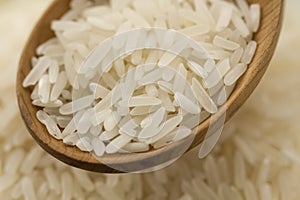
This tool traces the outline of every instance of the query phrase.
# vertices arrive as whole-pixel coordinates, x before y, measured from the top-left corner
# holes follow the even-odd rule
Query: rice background
[[[197,151],[191,152],[169,167],[161,171],[145,174],[123,175],[104,175],[87,172],[71,168],[49,156],[36,144],[26,131],[18,113],[15,91],[15,79],[18,60],[23,46],[34,24],[40,15],[51,1],[46,0],[16,0],[0,0],[0,115],[0,199],[6,200],[15,199],[107,199],[111,200],[154,199],[208,200],[212,199],[229,200],[259,200],[300,200],[300,102],[300,70],[299,59],[300,45],[299,10],[300,2],[296,0],[286,0],[286,6],[284,24],[279,44],[276,53],[267,73],[260,85],[248,101],[232,120],[227,125],[220,141],[212,154],[203,160],[197,160]]]

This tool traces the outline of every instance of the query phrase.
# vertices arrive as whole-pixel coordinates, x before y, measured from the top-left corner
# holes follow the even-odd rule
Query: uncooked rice
[[[198,0],[182,2],[157,0],[150,3],[146,3],[139,0],[133,0],[116,7],[117,2],[111,1],[107,4],[100,1],[72,0],[71,9],[62,18],[51,23],[51,29],[55,32],[55,36],[37,48],[38,57],[32,59],[33,69],[22,83],[24,87],[36,85],[31,96],[33,105],[39,106],[44,110],[37,113],[37,118],[43,123],[54,138],[60,139],[70,145],[74,145],[83,151],[92,151],[97,154],[103,154],[103,143],[106,147],[105,153],[125,152],[122,148],[126,146],[128,151],[130,143],[143,143],[150,146],[138,149],[145,149],[162,147],[174,141],[171,136],[175,137],[174,129],[181,126],[180,122],[190,114],[198,115],[203,111],[213,114],[218,111],[218,107],[224,104],[231,93],[237,80],[244,74],[252,60],[257,47],[256,42],[252,40],[253,33],[258,30],[260,19],[260,8],[258,4],[249,5],[243,0],[235,2],[218,0],[214,1]],[[83,113],[77,121],[69,120],[70,125],[57,120],[61,117],[70,117],[79,112]],[[149,116],[153,111],[156,118],[161,118],[157,124],[146,123]],[[119,134],[110,134],[112,137],[100,136],[106,131],[111,132],[114,128]],[[47,108],[57,108],[58,115],[47,113]],[[170,128],[162,128],[164,122],[169,123]],[[192,127],[183,127],[191,130],[198,124],[194,123]],[[149,10],[158,6],[159,12]],[[60,133],[59,128],[71,130]],[[165,139],[159,145],[155,144],[160,139]],[[144,107],[143,112],[136,110],[140,107]],[[103,137],[99,148],[96,146]],[[181,121],[169,120],[173,117]],[[175,139],[186,138],[184,135]],[[77,139],[73,133],[79,134]]]
[[[31,139],[24,126],[17,110],[16,99],[14,95],[14,79],[11,75],[16,73],[17,68],[15,55],[19,52],[25,41],[24,34],[28,34],[36,17],[51,1],[45,1],[33,0],[31,4],[26,1],[17,0],[0,3],[0,24],[8,31],[2,31],[0,39],[3,44],[0,48],[1,56],[1,81],[0,90],[2,94],[0,100],[0,200],[23,199],[30,194],[26,189],[23,195],[22,184],[30,179],[37,199],[61,199],[68,196],[74,199],[87,199],[91,200],[106,199],[143,199],[147,200],[154,199],[206,200],[210,199],[225,200],[233,199],[252,200],[267,200],[271,199],[284,200],[298,200],[300,196],[299,188],[300,166],[300,151],[299,124],[300,114],[299,101],[300,95],[298,91],[290,88],[298,88],[300,84],[299,75],[299,56],[293,52],[300,52],[300,46],[298,20],[300,16],[297,10],[300,2],[293,0],[286,2],[285,22],[278,50],[265,78],[254,94],[227,126],[221,139],[213,152],[206,158],[202,160],[195,159],[197,152],[191,152],[183,157],[171,166],[162,170],[145,174],[107,175],[88,172],[73,168],[58,161],[47,154]],[[41,156],[27,174],[21,172],[20,167],[24,160],[24,156],[15,156],[15,152],[23,152],[26,156],[33,151],[39,151]],[[70,183],[71,193],[66,194],[62,185],[62,176],[65,182]],[[5,170],[16,167],[12,172]],[[128,0],[123,0],[121,4],[126,4]],[[29,9],[33,12],[22,12]],[[242,179],[236,177],[242,175]],[[71,175],[72,181],[68,180]],[[237,184],[242,180],[242,184]]]

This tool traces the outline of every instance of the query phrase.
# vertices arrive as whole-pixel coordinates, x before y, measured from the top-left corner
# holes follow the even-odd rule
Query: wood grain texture
[[[220,116],[226,115],[226,122],[230,119],[243,104],[255,89],[265,72],[269,64],[275,49],[278,39],[282,23],[283,7],[284,0],[249,0],[250,3],[259,3],[262,8],[262,15],[261,26],[254,39],[258,42],[258,48],[253,60],[244,76],[238,82],[234,91],[224,106],[221,107],[217,113],[202,123],[194,129],[195,137],[191,137],[186,140],[173,144],[161,149],[144,153],[136,154],[125,154],[105,155],[101,158],[97,158],[92,154],[83,152],[74,147],[67,146],[62,142],[55,139],[48,134],[46,128],[37,120],[36,115],[38,108],[31,104],[30,94],[32,90],[27,88],[22,88],[22,82],[31,69],[31,59],[35,54],[36,47],[54,35],[50,28],[50,22],[54,19],[58,19],[62,14],[68,10],[69,0],[55,0],[38,22],[28,40],[21,57],[18,70],[16,91],[20,110],[23,119],[29,132],[39,145],[49,153],[58,159],[70,165],[87,170],[104,173],[115,173],[137,171],[145,169],[176,158],[189,149],[191,149],[202,142],[209,127],[212,130],[218,130],[219,126]]]

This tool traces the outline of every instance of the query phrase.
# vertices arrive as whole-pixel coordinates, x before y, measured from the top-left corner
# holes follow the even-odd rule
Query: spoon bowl
[[[217,123],[223,120],[228,121],[244,103],[254,90],[263,76],[269,64],[276,47],[282,23],[283,9],[283,0],[249,0],[248,3],[259,3],[261,7],[261,23],[259,31],[254,36],[254,40],[259,44],[255,55],[245,74],[240,78],[233,92],[224,105],[220,107],[217,113],[213,115],[203,122],[192,131],[194,135],[182,141],[171,144],[163,148],[143,153],[105,155],[99,158],[90,153],[82,152],[76,147],[66,145],[61,141],[56,140],[48,134],[46,128],[36,118],[37,107],[32,105],[30,96],[32,90],[27,88],[22,88],[23,81],[31,68],[31,58],[36,55],[35,51],[37,46],[54,36],[54,34],[50,29],[50,24],[52,20],[60,18],[69,8],[70,0],[55,0],[40,19],[32,32],[22,53],[18,69],[16,90],[19,107],[23,119],[29,132],[39,145],[49,153],[63,162],[76,167],[91,171],[103,173],[115,173],[141,171],[175,159],[187,151],[200,144],[204,139],[208,130],[212,131],[217,131],[222,123]],[[226,114],[226,118],[222,119],[223,114]],[[188,149],[185,147],[189,145]]]

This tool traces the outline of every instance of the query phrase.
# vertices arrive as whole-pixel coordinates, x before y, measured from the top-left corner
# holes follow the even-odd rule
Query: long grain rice
[[[69,195],[64,193],[60,182],[63,172],[70,173],[73,179],[71,193],[74,199],[102,199],[106,198],[133,199],[181,199],[186,200],[199,199],[199,191],[207,191],[206,186],[221,200],[235,199],[256,200],[267,200],[271,195],[273,199],[284,199],[295,200],[299,199],[298,183],[299,175],[299,165],[291,159],[284,161],[287,157],[283,150],[287,149],[294,155],[299,155],[299,137],[297,133],[299,129],[298,104],[299,100],[298,93],[292,92],[287,92],[290,87],[297,87],[299,80],[297,75],[300,71],[297,67],[298,61],[297,57],[285,50],[290,48],[297,52],[299,51],[299,29],[295,25],[298,21],[298,1],[289,1],[286,5],[286,22],[279,49],[268,75],[254,95],[226,127],[222,138],[220,142],[209,156],[217,160],[216,165],[219,171],[221,181],[217,188],[201,180],[207,180],[208,176],[203,169],[203,165],[206,159],[200,161],[195,158],[197,152],[191,152],[169,167],[159,171],[159,174],[149,173],[147,179],[145,174],[137,174],[117,175],[117,179],[109,175],[86,172],[84,176],[88,177],[88,183],[83,179],[78,180],[74,174],[81,175],[77,170],[73,172],[72,168],[57,161],[40,149],[42,156],[38,165],[26,175],[31,181],[35,189],[37,199],[60,199]],[[4,71],[1,75],[1,100],[0,112],[1,118],[0,135],[0,199],[24,199],[21,183],[25,175],[17,168],[17,174],[9,174],[4,171],[4,165],[8,163],[8,157],[15,151],[25,151],[27,155],[31,150],[37,147],[29,137],[16,112],[16,105],[10,102],[15,101],[11,83],[4,82],[6,76],[12,79],[10,75],[14,72],[15,57],[7,56],[0,60],[2,66],[11,66],[9,71],[2,67]],[[38,12],[30,12],[26,13],[27,18],[22,11],[31,9],[39,10],[41,6],[45,7],[48,1],[37,1],[33,4],[28,4],[28,2],[18,1],[18,4],[3,2],[0,7],[1,19],[7,19],[0,22],[11,31],[4,31],[0,33],[8,36],[2,41],[5,48],[0,50],[5,55],[15,55],[23,44],[24,32],[29,32],[29,26],[36,17]],[[242,185],[235,185],[234,180],[237,175],[233,168],[234,159],[233,155],[237,152],[241,152],[245,162],[246,182]],[[246,147],[251,155],[257,158],[253,160],[245,157],[245,153],[234,140],[238,137],[242,141],[246,141]],[[57,177],[56,189],[52,189],[46,178],[46,168],[52,168],[51,178]],[[131,0],[118,1],[112,0],[114,10],[120,9],[129,4]],[[82,8],[87,6],[83,0],[73,1]],[[275,154],[269,150],[271,146],[276,146],[277,150]],[[45,188],[45,183],[49,189],[39,193],[40,188]],[[13,146],[13,150],[5,150],[5,146]],[[5,45],[7,40],[12,40],[10,45]],[[163,191],[163,197],[155,191]],[[202,192],[200,198],[209,193]],[[13,139],[17,135],[18,143]],[[23,19],[20,27],[20,21],[15,19]],[[164,4],[169,1],[160,1]],[[287,80],[283,85],[282,80]],[[285,104],[288,98],[289,103]],[[271,112],[276,107],[276,111]],[[273,113],[277,113],[276,118]],[[25,139],[21,139],[24,135]]]
[[[22,181],[22,189],[23,195],[25,200],[35,200],[37,199],[35,190],[31,179],[27,177],[24,177]]]

